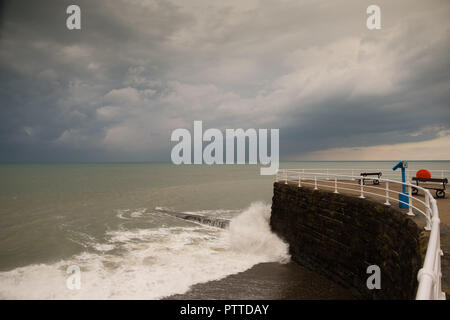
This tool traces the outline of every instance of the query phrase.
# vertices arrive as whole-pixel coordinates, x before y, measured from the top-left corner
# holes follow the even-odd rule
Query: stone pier
[[[417,273],[422,266],[429,233],[424,230],[421,222],[411,218],[394,206],[387,206],[370,198],[363,199],[347,194],[338,194],[325,190],[316,190],[306,187],[299,188],[296,184],[275,183],[272,204],[271,224],[272,230],[289,243],[292,259],[299,264],[317,272],[344,286],[362,298],[371,299],[414,299],[417,288]],[[367,267],[371,265],[378,265],[381,271],[381,289],[368,290],[366,283],[368,278]]]

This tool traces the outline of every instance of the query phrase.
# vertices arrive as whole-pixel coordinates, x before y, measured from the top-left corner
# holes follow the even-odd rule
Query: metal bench
[[[374,185],[378,185],[379,184],[379,180],[382,175],[382,172],[364,172],[359,175],[363,178],[360,178],[358,183],[361,184],[361,179],[363,185],[365,184],[365,180],[372,180],[372,181]],[[369,176],[377,176],[377,178],[366,178]]]
[[[411,181],[415,181],[417,186],[419,186],[419,182],[426,183],[422,187],[436,191],[436,197],[439,198],[445,198],[446,183],[447,185],[448,183],[448,179],[446,178],[441,179],[437,178],[429,178],[413,177]],[[412,187],[412,193],[415,195],[419,194],[418,193],[418,188]]]

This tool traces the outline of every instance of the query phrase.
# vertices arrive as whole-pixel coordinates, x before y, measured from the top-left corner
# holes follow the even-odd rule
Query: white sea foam
[[[129,209],[117,210],[117,217],[124,220],[131,220],[132,218],[136,218],[141,217],[148,212],[146,208],[140,208],[133,211],[132,211]]]
[[[273,261],[288,262],[290,258],[287,244],[271,232],[269,223],[271,212],[271,207],[260,202],[252,204],[248,209],[231,221],[229,228],[229,234],[230,244],[233,251],[249,254],[254,254],[258,256],[263,257],[269,261]]]
[[[31,265],[0,273],[0,298],[8,299],[157,299],[174,294],[186,292],[193,284],[220,279],[228,275],[244,271],[258,263],[265,262],[287,262],[289,258],[287,245],[271,233],[268,223],[270,207],[261,203],[255,203],[232,220],[228,231],[207,226],[177,227],[151,229],[115,230],[107,233],[108,243],[96,244],[98,249],[103,249],[101,253],[85,252],[69,259],[52,264]],[[66,288],[66,268],[72,264],[81,267],[81,289],[72,291]],[[108,252],[115,247],[114,254]]]

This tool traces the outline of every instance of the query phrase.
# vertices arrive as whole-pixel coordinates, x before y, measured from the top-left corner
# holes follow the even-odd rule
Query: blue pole
[[[406,177],[405,168],[403,167],[401,168],[402,172],[402,182],[405,183],[406,181]],[[402,192],[405,193],[406,193],[406,188],[405,184],[402,184]]]
[[[402,173],[402,183],[403,181],[402,187],[402,191],[399,195],[399,207],[402,208],[409,208],[409,197],[407,193],[406,192],[406,187],[404,183],[406,182],[406,172],[405,168],[407,167],[407,162],[405,161],[399,161],[393,168],[394,171],[399,168],[401,169]]]

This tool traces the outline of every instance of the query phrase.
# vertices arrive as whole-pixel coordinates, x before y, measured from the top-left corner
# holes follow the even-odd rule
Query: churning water
[[[270,231],[269,224],[273,177],[260,176],[258,166],[176,166],[169,164],[1,164],[0,172],[0,298],[7,299],[156,299],[187,292],[192,285],[219,279],[248,269],[262,262],[289,262],[288,246]],[[161,212],[161,208],[171,211],[184,212],[207,217],[210,222],[216,218],[231,220],[229,226],[224,229],[178,218]],[[81,290],[69,290],[66,285],[68,266],[77,265],[81,271]],[[306,167],[315,165],[311,163],[290,164],[281,167]],[[356,167],[369,166],[364,163],[355,164],[344,163]],[[326,163],[330,166],[343,167],[341,163]]]
[[[167,164],[47,164],[43,165],[0,165],[2,183],[1,188],[0,297],[9,299],[26,298],[51,299],[106,299],[159,298],[178,293],[184,293],[194,284],[222,278],[228,275],[246,270],[257,263],[274,261],[285,262],[289,260],[288,247],[271,232],[269,226],[271,186],[270,178],[259,176],[257,168],[237,167],[177,167]],[[232,220],[229,227],[224,229],[180,219],[160,212],[157,206],[209,217]],[[66,285],[67,267],[75,265],[81,269],[81,290],[69,290]],[[267,201],[253,203],[253,199]]]

